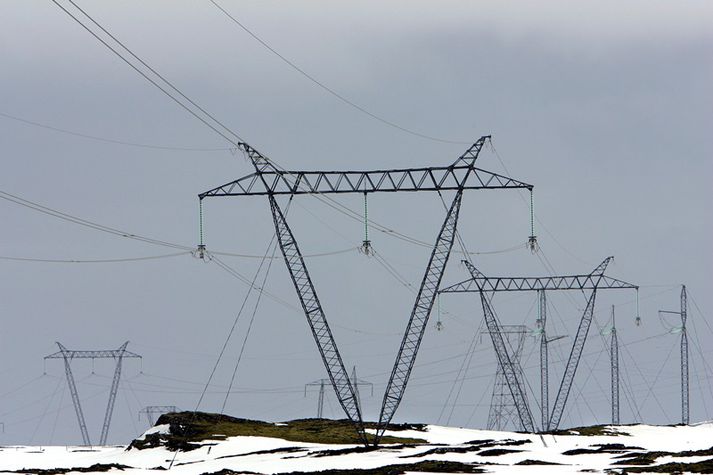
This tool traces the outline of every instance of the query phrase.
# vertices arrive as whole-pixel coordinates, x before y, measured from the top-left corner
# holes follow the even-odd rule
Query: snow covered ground
[[[408,465],[426,461],[447,461],[473,465],[473,471],[482,470],[487,473],[539,473],[556,474],[588,472],[601,473],[614,469],[621,471],[625,466],[617,463],[647,453],[654,457],[652,467],[671,462],[687,464],[706,461],[713,465],[713,444],[713,422],[688,426],[606,426],[605,431],[611,435],[536,435],[434,426],[426,426],[425,430],[411,430],[392,432],[394,436],[426,439],[428,444],[385,446],[379,449],[366,451],[355,445],[341,445],[294,442],[276,438],[241,436],[220,440],[206,440],[195,450],[175,453],[163,447],[140,449],[117,446],[89,448],[83,447],[39,447],[17,446],[0,448],[0,472],[37,473],[37,469],[65,469],[54,473],[65,473],[66,469],[90,467],[97,464],[125,466],[123,473],[161,473],[173,463],[170,471],[178,475],[212,473],[226,469],[238,473],[265,473],[313,472],[330,469],[372,469],[392,465]],[[152,427],[147,433],[167,432],[169,425]],[[98,466],[91,474],[108,469]],[[699,454],[680,454],[685,451],[699,451]],[[414,471],[423,471],[423,466],[414,465]],[[668,454],[651,454],[664,451]]]

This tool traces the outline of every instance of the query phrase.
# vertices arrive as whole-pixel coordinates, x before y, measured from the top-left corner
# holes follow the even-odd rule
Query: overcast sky
[[[332,89],[384,119],[420,133],[464,144],[439,142],[410,135],[367,116],[326,93],[279,60],[208,2],[76,2],[191,98],[281,165],[293,169],[363,169],[450,164],[479,136],[492,133],[495,150],[483,149],[479,166],[534,184],[540,255],[533,255],[523,247],[529,233],[528,195],[512,191],[473,191],[464,198],[459,230],[480,269],[488,275],[547,275],[546,262],[559,273],[587,273],[608,255],[617,257],[606,273],[639,285],[642,325],[637,327],[634,292],[598,292],[596,315],[562,425],[609,423],[609,359],[604,340],[613,303],[622,347],[622,422],[674,423],[681,420],[677,318],[658,318],[658,309],[677,310],[681,283],[688,284],[691,349],[691,421],[713,419],[713,323],[705,320],[711,312],[713,131],[713,6],[705,1],[561,2],[223,2],[223,6],[271,46]],[[182,148],[214,148],[218,151],[179,151],[121,145],[69,135],[0,116],[3,169],[0,190],[100,224],[186,246],[198,244],[198,193],[252,172],[250,164],[226,142],[154,88],[49,1],[6,0],[0,3],[0,114],[110,140]],[[220,267],[185,255],[151,260],[107,263],[49,263],[2,260],[2,323],[0,327],[0,443],[81,443],[60,360],[43,361],[59,341],[72,349],[107,349],[130,340],[129,349],[143,355],[143,363],[126,360],[109,441],[124,444],[148,425],[137,414],[147,404],[193,409],[248,288]],[[375,260],[357,253],[364,227],[311,197],[297,197],[288,215],[304,254],[331,253],[306,259],[346,363],[374,385],[374,396],[363,394],[366,417],[374,420],[415,295]],[[303,384],[326,376],[282,259],[270,269],[266,288],[283,302],[266,297],[260,302],[225,412],[232,415],[278,421],[316,415],[316,393],[303,394]],[[452,295],[441,298],[442,331],[436,331],[434,311],[410,385],[395,420],[486,427],[495,362],[488,336],[478,337],[483,315],[475,295]],[[0,256],[60,260],[99,260],[166,255],[177,251],[88,229],[0,199]],[[205,240],[210,250],[262,256],[274,232],[265,198],[214,198],[205,202]],[[371,195],[369,218],[418,240],[433,243],[445,213],[437,194]],[[550,394],[554,397],[585,300],[581,293],[550,295],[550,332],[568,337],[553,344]],[[98,439],[114,362],[73,363],[91,437]],[[414,287],[422,278],[430,250],[372,229],[370,236],[377,251]],[[250,300],[200,410],[219,411],[248,326],[255,301]],[[497,294],[493,302],[503,323],[535,326],[535,295]],[[538,340],[527,337],[523,357],[535,419],[539,420]],[[260,259],[221,257],[234,270],[252,279]],[[468,277],[454,253],[443,281],[448,285]],[[331,392],[325,410],[326,417],[343,417]],[[334,198],[361,213],[362,196]]]

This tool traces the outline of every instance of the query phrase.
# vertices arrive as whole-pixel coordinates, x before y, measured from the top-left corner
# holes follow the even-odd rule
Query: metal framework
[[[610,364],[611,386],[612,410],[612,424],[616,425],[620,424],[620,413],[619,404],[620,400],[619,393],[620,386],[619,373],[619,361],[618,342],[615,318],[615,308],[613,304],[611,310],[612,322],[610,348]]]
[[[306,398],[308,388],[313,387],[318,387],[317,416],[318,419],[322,419],[323,415],[325,398],[325,389],[330,380],[322,378],[306,384],[304,389]],[[371,396],[373,396],[373,383],[362,379],[359,379],[356,374],[356,367],[353,367],[351,378],[352,383],[355,391],[357,404],[361,411],[361,400],[359,388],[361,386],[369,386],[371,390]]]
[[[487,424],[486,429],[501,431],[513,426],[516,431],[525,430],[518,415],[517,407],[508,386],[502,366],[498,364],[496,372]],[[523,381],[523,373],[520,362],[525,340],[529,330],[526,325],[501,325],[499,331],[509,347],[513,365],[519,381]]]
[[[549,410],[549,383],[548,360],[548,346],[549,342],[547,338],[546,330],[547,308],[546,292],[543,290],[538,290],[538,316],[537,325],[540,332],[540,392],[541,426],[543,429],[548,426]]]
[[[548,362],[549,344],[566,337],[563,335],[549,337],[546,330],[547,312],[547,299],[545,290],[537,290],[538,298],[538,309],[537,330],[540,336],[540,400],[541,422],[541,427],[545,430],[549,423],[549,375]]]
[[[325,393],[325,384],[330,380],[322,378],[313,382],[305,384],[305,398],[306,396],[308,387],[315,386],[319,387],[318,395],[317,410],[316,416],[318,420],[323,418],[324,399]]]
[[[361,398],[359,387],[362,386],[369,386],[371,395],[373,397],[374,386],[371,382],[358,378],[356,370],[356,366],[353,366],[352,374],[351,379],[354,383],[355,390],[357,398],[357,403],[361,410],[362,409]]]
[[[547,422],[542,429],[544,431],[557,429],[560,423],[591,323],[593,315],[596,292],[601,289],[639,289],[636,285],[606,276],[603,272],[614,257],[608,257],[589,274],[542,277],[487,277],[468,263],[472,278],[442,289],[440,293],[479,292],[488,324],[490,303],[485,296],[488,292],[518,291],[583,290],[591,290],[570,353],[555,402]],[[547,336],[541,344],[541,390],[544,396],[547,381]],[[512,375],[509,387],[513,392],[513,398],[517,401],[526,398],[518,393],[519,383]],[[508,361],[507,348],[503,345],[497,345],[493,342],[497,352],[503,352],[498,357],[499,361]],[[520,402],[523,410],[520,414],[525,418],[522,422],[523,427],[528,427],[530,423],[524,410],[527,405]],[[546,304],[545,297],[540,295],[541,316]],[[545,320],[542,316],[542,332],[546,335]],[[541,402],[543,406],[545,402],[543,397]],[[496,328],[489,327],[490,332]]]
[[[143,414],[151,426],[155,425],[156,420],[155,416],[164,414],[169,413],[174,413],[179,411],[178,406],[170,405],[159,405],[157,406],[147,406],[139,411],[139,420]]]
[[[511,394],[522,428],[528,432],[535,432],[532,416],[527,400],[522,379],[522,373],[513,361],[514,357],[510,355],[499,323],[486,294],[480,286],[479,293],[487,327],[495,350],[499,365]],[[474,280],[475,279],[478,283],[480,278],[485,276],[472,264],[468,260],[463,261]]]
[[[278,195],[292,196],[302,194],[329,194],[422,191],[457,191],[437,238],[408,323],[385,393],[375,438],[378,443],[401,401],[414,363],[454,240],[463,190],[524,188],[532,191],[532,185],[476,168],[475,163],[482,148],[490,136],[483,136],[450,166],[364,171],[287,171],[278,169],[268,158],[246,143],[240,143],[238,147],[249,157],[255,169],[254,173],[198,195],[200,200],[211,197],[267,195],[269,201],[279,245],[333,387],[341,405],[348,417],[355,425],[363,442],[368,445],[356,392],[346,371],[321,305],[294,236],[276,200]]]
[[[78,422],[84,445],[91,445],[91,442],[73,374],[71,368],[71,360],[76,359],[98,359],[113,358],[116,363],[100,437],[100,445],[105,445],[108,435],[116,397],[120,381],[123,358],[142,358],[137,354],[126,350],[128,341],[115,350],[69,350],[57,341],[59,351],[45,357],[44,359],[63,359],[66,377]]]
[[[689,377],[689,362],[687,330],[686,326],[687,314],[687,295],[686,286],[682,285],[680,297],[680,312],[670,311],[664,311],[660,310],[659,313],[665,313],[679,315],[681,318],[681,324],[680,331],[681,335],[680,352],[681,374],[681,415],[682,424],[688,425],[690,420]]]

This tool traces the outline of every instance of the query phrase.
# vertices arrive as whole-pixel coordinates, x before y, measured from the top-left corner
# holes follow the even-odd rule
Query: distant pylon
[[[498,363],[496,373],[487,425],[487,430],[504,430],[509,427],[519,431],[524,430],[511,391],[509,387],[502,367]],[[520,359],[524,345],[525,337],[529,332],[528,328],[523,325],[500,325],[500,331],[510,348],[511,359],[519,381],[525,381],[520,364]]]
[[[318,387],[317,418],[319,419],[323,418],[324,411],[325,391],[326,385],[330,383],[329,379],[324,378],[305,384],[305,397],[306,397],[308,387]],[[354,389],[356,402],[359,409],[361,412],[361,401],[359,387],[370,386],[371,391],[369,395],[373,396],[373,383],[362,379],[358,379],[356,369],[354,365],[352,372],[351,379]]]
[[[172,405],[168,406],[147,406],[139,411],[139,420],[143,414],[149,422],[150,426],[154,426],[156,420],[155,416],[164,414],[169,413],[178,412],[178,407]]]
[[[100,438],[100,445],[105,445],[108,436],[115,400],[119,385],[122,367],[122,360],[125,358],[141,358],[141,356],[126,350],[128,341],[115,350],[69,350],[60,343],[56,342],[60,350],[43,358],[46,359],[63,359],[66,377],[79,425],[84,445],[91,445],[90,439],[81,405],[71,367],[71,361],[74,359],[92,359],[113,358],[116,362],[116,364],[111,386]]]

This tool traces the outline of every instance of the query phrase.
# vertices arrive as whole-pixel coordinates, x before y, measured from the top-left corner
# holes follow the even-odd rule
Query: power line
[[[0,116],[12,120],[29,125],[69,135],[91,140],[108,143],[143,148],[176,151],[203,152],[233,151],[236,149],[227,147],[217,148],[183,147],[141,143],[127,141],[97,136],[52,126],[12,115],[0,111]]]
[[[452,144],[470,144],[467,142],[450,140],[424,134],[400,125],[374,113],[337,92],[333,89],[307,72],[291,60],[286,57],[271,46],[265,41],[214,0],[208,0],[212,4],[234,23],[247,33],[255,40],[289,66],[305,78],[326,92],[352,108],[373,119],[381,123],[411,135],[436,142]]]
[[[71,4],[105,34],[140,63],[145,68],[156,76],[152,79],[141,67],[128,59],[75,15],[60,4],[58,0],[52,0],[57,6],[106,47],[123,61],[185,110],[232,144],[237,147],[242,138],[198,105],[167,80],[103,27],[73,1],[69,0]],[[183,98],[182,100],[168,90],[170,88]],[[198,113],[193,107],[197,108],[204,116]],[[166,87],[159,84],[159,80],[163,82]]]
[[[116,259],[52,259],[6,256],[0,256],[0,259],[22,261],[68,263],[95,263],[153,259],[172,257],[189,253],[195,249],[190,246],[148,237],[105,225],[34,202],[14,194],[0,190],[0,198],[13,203],[55,218],[98,231],[108,233],[120,237],[139,241],[160,246],[183,250],[184,252],[156,256]],[[210,251],[211,255],[257,259],[262,259],[263,255],[257,255],[220,251]],[[350,247],[345,249],[303,255],[306,258],[330,256],[355,251],[356,247]]]
[[[246,143],[239,135],[185,94],[119,40],[72,0],[67,0],[71,4],[105,34],[119,46],[115,47],[111,45],[95,31],[75,15],[60,4],[58,0],[52,0],[57,6],[123,61],[143,77],[184,109],[237,148]],[[350,218],[362,223],[364,218],[361,214],[346,207],[330,197],[314,194],[314,198]],[[410,243],[431,248],[430,244],[408,236],[368,219],[371,225],[379,231]],[[272,159],[268,159],[275,168],[285,171],[279,164]],[[119,51],[119,47],[128,53],[134,59],[134,62]],[[494,252],[508,252],[516,248],[510,248]],[[154,77],[150,76],[148,72],[152,73]]]
[[[184,256],[192,253],[188,251],[183,252],[150,256],[107,259],[55,259],[35,258],[8,256],[0,256],[0,260],[4,260],[24,262],[55,263],[83,264],[106,263],[117,263],[132,262],[170,258],[180,256]]]
[[[249,322],[233,371],[227,391],[221,407],[221,413],[224,413],[228,398],[233,386],[237,373],[240,364],[250,335],[257,312],[272,265],[273,260],[268,260],[266,270],[262,280]],[[271,241],[272,249],[271,256],[274,258],[277,248],[277,242]],[[268,248],[265,255],[267,259]]]
[[[2,199],[56,218],[60,219],[82,226],[99,231],[130,239],[141,241],[146,243],[188,251],[194,249],[191,247],[151,238],[131,233],[94,222],[51,208],[42,205],[25,199],[16,195],[0,190],[0,199]]]

